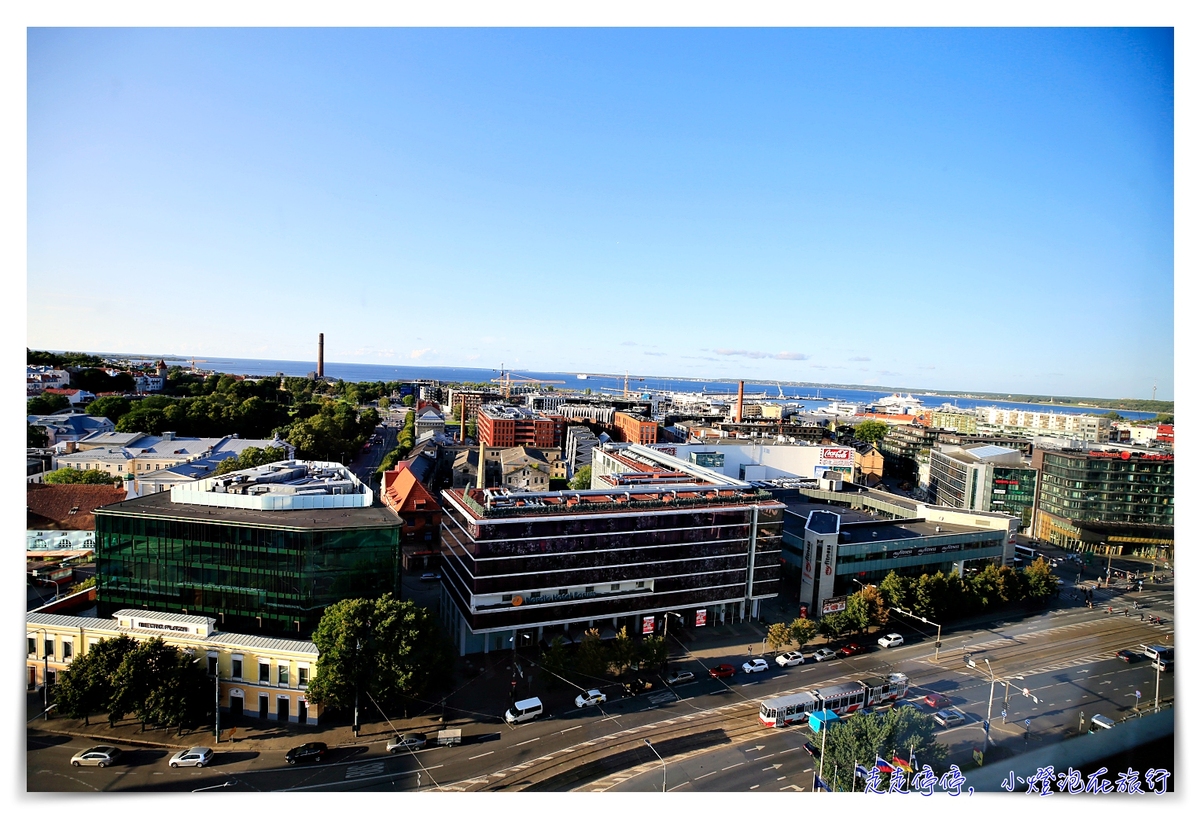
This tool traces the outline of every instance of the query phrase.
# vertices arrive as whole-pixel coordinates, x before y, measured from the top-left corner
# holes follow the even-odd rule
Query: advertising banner
[[[830,447],[824,447],[820,450],[818,462],[820,466],[829,467],[841,466],[844,467],[852,467],[854,462],[854,450],[850,448]]]
[[[706,609],[700,609],[695,612],[695,627],[701,627],[706,625]]]
[[[846,596],[828,598],[822,602],[822,614],[824,615],[844,611],[846,608]]]
[[[655,625],[656,617],[652,615],[643,617],[643,635],[653,634],[655,630]]]

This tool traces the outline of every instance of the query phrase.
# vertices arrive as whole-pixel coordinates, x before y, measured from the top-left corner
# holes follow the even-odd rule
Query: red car
[[[709,669],[709,675],[713,678],[728,678],[733,676],[736,672],[735,667],[729,664],[720,664]]]
[[[866,649],[855,643],[849,643],[838,650],[837,655],[842,658],[846,658],[863,653]]]
[[[925,696],[923,701],[928,706],[939,711],[951,707],[952,704],[948,697],[936,693],[932,693]]]

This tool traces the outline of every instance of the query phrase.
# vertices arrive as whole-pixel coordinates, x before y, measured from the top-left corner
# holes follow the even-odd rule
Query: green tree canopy
[[[27,423],[27,447],[34,448],[45,448],[48,444],[49,437],[45,427]]]
[[[817,624],[814,620],[805,618],[796,618],[790,623],[789,628],[791,640],[796,643],[801,650],[814,638],[817,633],[818,628]]]
[[[891,708],[873,713],[861,714],[837,722],[831,727],[825,741],[824,768],[826,775],[832,777],[836,769],[837,791],[850,791],[854,765],[872,766],[877,755],[889,761],[895,755],[907,759],[912,755],[922,767],[927,764],[940,773],[944,768],[948,748],[935,740],[936,724],[930,715],[919,712],[912,708]],[[861,790],[863,785],[859,783],[855,788]]]
[[[431,687],[444,682],[452,660],[451,651],[429,611],[409,601],[400,601],[388,593],[376,599],[348,599],[328,606],[312,638],[320,652],[317,668],[307,694],[314,702],[333,708],[342,709],[354,706],[356,690],[369,694],[380,704],[395,703],[405,696],[419,696]]]
[[[50,484],[76,484],[111,485],[120,480],[120,478],[115,478],[110,474],[100,470],[81,470],[68,467],[64,467],[47,473],[43,477],[44,482]]]
[[[97,394],[104,392],[132,392],[135,388],[134,378],[128,372],[121,372],[111,375],[99,368],[86,368],[71,374],[71,386],[80,389]]]
[[[120,396],[107,396],[99,398],[87,406],[87,414],[94,417],[105,417],[116,423],[133,408],[129,399]]]
[[[46,415],[55,413],[70,406],[70,401],[65,395],[45,392],[27,400],[27,415]]]
[[[166,413],[162,409],[139,407],[120,417],[122,418],[116,423],[116,431],[124,433],[137,432],[153,435],[158,435],[167,429],[168,422]]]
[[[1057,581],[1048,564],[1043,558],[1039,557],[1035,562],[1023,569],[1022,574],[1027,595],[1031,598],[1037,600],[1045,600],[1052,596],[1057,589]]]
[[[583,466],[576,471],[570,482],[570,488],[576,490],[585,490],[590,488],[592,471],[591,466]]]
[[[402,399],[403,404],[408,407],[414,407],[416,400],[413,395],[409,394],[410,395],[405,395]]]
[[[859,441],[873,444],[877,443],[886,437],[890,427],[884,422],[873,420],[865,420],[855,426],[855,439]]]
[[[779,623],[774,623],[768,626],[766,641],[768,648],[773,651],[777,651],[786,646],[790,645],[793,640],[790,627],[786,624],[781,622]]]

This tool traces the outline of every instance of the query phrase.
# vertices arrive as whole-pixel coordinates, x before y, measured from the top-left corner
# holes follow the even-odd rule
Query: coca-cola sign
[[[819,460],[820,465],[825,466],[847,465],[853,462],[853,458],[854,450],[847,448],[837,448],[827,447],[821,449]]]

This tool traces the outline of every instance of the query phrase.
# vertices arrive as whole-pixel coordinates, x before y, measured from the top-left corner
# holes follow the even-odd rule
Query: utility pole
[[[219,722],[220,710],[219,664],[219,659],[217,664],[214,668],[214,689],[215,693],[214,708],[214,719],[215,743],[220,743],[220,726]]]

